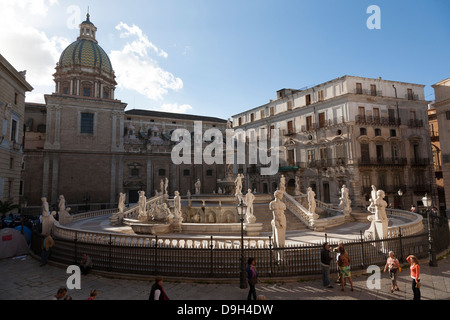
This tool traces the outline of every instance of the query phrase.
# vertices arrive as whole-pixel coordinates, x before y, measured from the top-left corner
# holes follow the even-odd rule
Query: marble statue
[[[142,191],[138,191],[139,197],[138,204],[139,208],[138,213],[138,219],[141,221],[146,221],[148,218],[146,210],[146,201],[145,192],[141,190]]]
[[[367,209],[370,212],[374,213],[375,211],[375,203],[377,196],[377,188],[373,185],[370,187],[372,188],[371,192],[371,196],[369,200],[369,205]]]
[[[66,208],[65,205],[65,201],[66,203],[64,196],[62,195],[59,196],[58,207],[58,213],[60,213],[65,212]]]
[[[50,233],[54,223],[56,220],[54,217],[57,213],[54,211],[50,213],[49,209],[49,205],[46,197],[42,197],[41,199],[42,203],[42,234]]]
[[[118,211],[119,209],[119,215],[123,215],[125,207],[126,195],[126,193],[120,193],[119,198]]]
[[[191,200],[191,193],[189,189],[187,192],[188,205],[190,208],[192,203]]]
[[[196,183],[195,184],[195,194],[199,195],[201,192],[201,183],[200,179],[197,179]]]
[[[253,203],[255,199],[255,195],[252,193],[251,189],[248,189],[248,191],[246,195],[244,200],[247,207],[246,218],[246,222],[249,223],[255,223],[256,219],[255,215],[254,217]]]
[[[286,190],[286,185],[285,176],[282,174],[280,178],[280,186],[279,190],[283,192],[287,191]]]
[[[43,217],[48,216],[49,216],[50,212],[49,211],[49,205],[47,201],[47,198],[46,197],[42,197],[41,199],[42,203],[42,215]]]
[[[309,212],[313,214],[315,214],[316,208],[315,192],[313,191],[311,187],[308,187],[307,196],[308,203],[309,207]]]
[[[243,194],[242,193],[242,187],[243,187],[242,183],[243,175],[242,175],[238,173],[238,174],[235,180],[235,184],[236,190],[235,195]]]
[[[341,194],[339,208],[342,210],[347,211],[351,211],[351,201],[349,197],[349,191],[345,184],[343,184],[341,188]]]
[[[208,217],[208,223],[215,223],[215,218],[214,213],[210,211],[207,215]]]
[[[379,190],[375,193],[377,197],[374,202],[375,210],[375,219],[379,221],[384,221],[388,220],[386,213],[387,202],[384,200],[385,196],[385,194],[383,190]]]
[[[161,179],[160,181],[160,185],[161,195],[164,195],[164,179]]]
[[[296,196],[301,194],[300,187],[300,180],[299,176],[295,176],[295,189],[294,193]]]
[[[168,186],[169,182],[167,177],[165,178],[164,189],[164,194],[167,195],[168,193]]]
[[[181,200],[181,197],[179,191],[175,191],[174,196],[174,214],[175,218],[182,218]]]
[[[63,225],[72,221],[72,218],[69,212],[72,209],[70,208],[66,208],[66,204],[65,197],[62,195],[59,196],[58,207],[58,215],[60,224],[62,224]]]
[[[283,193],[281,190],[277,190],[274,194],[275,199],[269,203],[269,208],[273,214],[272,227],[274,243],[275,247],[279,248],[280,247],[284,247],[285,243],[286,221],[285,213],[286,207],[285,203],[281,201],[283,197]]]
[[[232,123],[230,119],[231,118],[228,118],[227,123],[227,129],[232,129]]]

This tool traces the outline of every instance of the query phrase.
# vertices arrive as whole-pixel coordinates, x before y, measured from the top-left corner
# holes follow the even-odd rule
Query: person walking
[[[344,247],[342,242],[338,242],[338,246],[333,249],[333,250],[336,254],[336,262],[338,278],[335,282],[340,284],[342,282],[341,279],[341,275],[339,266],[338,262],[340,253],[339,249],[342,247],[343,249]]]
[[[50,233],[46,233],[45,236],[42,246],[41,258],[41,262],[40,266],[45,266],[47,263],[51,248],[54,246],[54,241],[50,235],[48,234]]]
[[[321,264],[322,274],[323,286],[328,288],[332,288],[334,287],[330,284],[329,273],[330,275],[331,260],[332,260],[330,252],[331,250],[327,241],[323,245],[321,252]]]
[[[98,291],[96,289],[92,289],[94,290],[91,290],[90,295],[86,300],[95,300],[98,294]]]
[[[248,283],[250,288],[248,293],[247,300],[251,300],[252,296],[254,301],[257,299],[256,290],[256,284],[258,281],[258,274],[256,268],[256,263],[255,258],[249,258],[246,270]]]
[[[158,276],[155,278],[155,282],[152,286],[151,291],[149,296],[149,300],[153,301],[156,300],[169,300],[169,299],[164,290],[162,286],[163,280],[164,279],[160,276]]]
[[[389,271],[390,278],[392,282],[391,293],[395,291],[399,291],[398,285],[397,283],[397,279],[400,266],[399,262],[397,258],[395,258],[393,251],[389,251],[389,256],[387,259],[386,266],[385,264],[384,272]]]
[[[340,246],[339,250],[339,254],[338,263],[340,273],[341,281],[342,288],[341,291],[344,291],[345,282],[348,277],[351,287],[351,291],[353,291],[354,290],[351,276],[350,265],[351,260],[348,254],[344,248]]]
[[[420,280],[420,267],[418,259],[413,255],[409,255],[406,259],[410,264],[410,275],[412,279],[412,288],[414,300],[420,300],[421,298],[421,294],[420,289],[421,285]]]

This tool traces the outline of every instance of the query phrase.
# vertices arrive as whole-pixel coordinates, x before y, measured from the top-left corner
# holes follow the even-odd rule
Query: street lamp
[[[425,194],[425,195],[422,199],[423,204],[426,208],[427,217],[428,225],[428,229],[429,249],[429,265],[434,267],[437,266],[436,254],[434,248],[434,239],[432,235],[431,228],[431,221],[430,208],[432,204],[432,202],[431,198],[426,195],[428,194]]]
[[[241,247],[240,268],[240,288],[245,290],[248,286],[247,282],[247,278],[245,269],[244,250],[244,243],[243,239],[244,233],[244,220],[246,213],[246,211],[247,207],[242,198],[243,197],[238,197],[237,213],[238,213],[240,219],[241,225]]]

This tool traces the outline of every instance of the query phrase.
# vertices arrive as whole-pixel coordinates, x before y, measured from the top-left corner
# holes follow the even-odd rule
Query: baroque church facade
[[[214,127],[225,132],[227,120],[210,117],[141,110],[133,110],[125,111],[127,104],[115,98],[116,81],[111,61],[96,39],[97,27],[90,21],[89,13],[86,20],[80,24],[80,36],[62,52],[54,73],[55,93],[45,95],[45,104],[27,103],[25,107],[25,122],[24,164],[22,174],[24,193],[29,206],[39,206],[41,197],[46,197],[50,204],[55,205],[61,193],[69,204],[88,203],[116,204],[121,192],[125,192],[129,203],[137,202],[138,191],[145,191],[147,197],[154,195],[160,188],[161,179],[168,179],[170,196],[177,190],[183,195],[194,190],[194,184],[199,178],[202,182],[202,192],[209,193],[215,191],[217,179],[223,178],[223,167],[219,165],[198,165],[190,164],[174,165],[171,159],[171,152],[175,143],[171,141],[170,135],[175,129],[182,128],[194,132],[194,121],[202,121],[203,130]]]

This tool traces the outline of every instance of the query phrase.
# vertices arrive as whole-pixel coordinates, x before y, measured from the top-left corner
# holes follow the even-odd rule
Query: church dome
[[[114,99],[114,91],[117,84],[115,80],[115,76],[110,59],[106,53],[101,47],[96,39],[97,27],[91,22],[88,12],[87,19],[79,25],[80,33],[77,39],[68,46],[62,53],[56,67],[56,71],[54,78],[56,85],[55,93],[75,96],[79,96],[103,99]]]
[[[67,47],[62,53],[59,62],[59,66],[62,67],[76,66],[92,68],[98,68],[109,73],[113,73],[112,65],[108,56],[106,53],[98,44],[91,40],[85,39],[81,39],[74,42]]]

